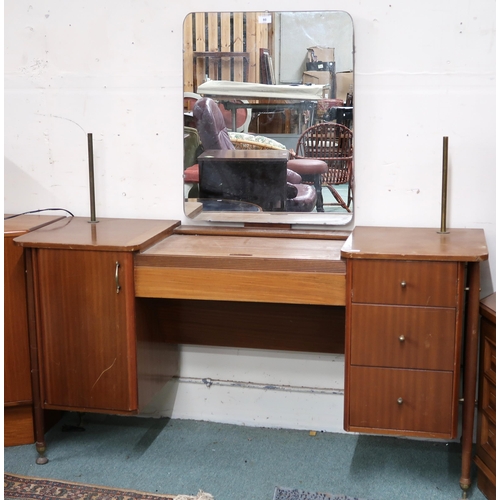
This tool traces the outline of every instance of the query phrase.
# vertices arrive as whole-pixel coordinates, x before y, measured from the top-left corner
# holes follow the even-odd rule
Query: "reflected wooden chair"
[[[327,172],[321,175],[321,184],[329,189],[337,203],[323,203],[323,205],[339,205],[347,211],[351,212],[353,176],[353,131],[340,124],[327,122],[314,125],[305,130],[298,139],[296,151],[296,158],[315,158],[326,162],[328,166]],[[347,184],[347,200],[344,200],[335,187],[342,184]],[[304,183],[309,179],[303,179]]]
[[[225,108],[223,100],[217,103],[224,118],[225,123],[227,129],[235,132],[239,132],[248,133],[249,126],[252,116],[252,109],[243,107],[235,109],[236,127],[233,131],[233,124],[232,122],[233,118],[232,111]],[[228,102],[242,104],[248,104],[248,100],[232,99]]]

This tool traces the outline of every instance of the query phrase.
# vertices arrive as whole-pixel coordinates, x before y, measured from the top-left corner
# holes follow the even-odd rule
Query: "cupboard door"
[[[37,249],[36,256],[39,323],[39,342],[42,372],[42,396],[45,407],[65,408],[83,411],[129,412],[137,410],[137,387],[133,274],[133,255],[126,252],[48,249]]]

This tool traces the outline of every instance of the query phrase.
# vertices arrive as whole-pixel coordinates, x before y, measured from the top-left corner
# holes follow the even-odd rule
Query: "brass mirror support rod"
[[[93,146],[92,132],[87,134],[88,144],[88,150],[89,172],[89,178],[90,200],[90,207],[91,217],[89,221],[91,223],[97,223],[96,217],[95,204],[95,194],[94,171]]]
[[[439,233],[442,234],[446,234],[450,232],[446,230],[446,218],[447,196],[448,165],[448,138],[446,135],[443,139],[443,151],[442,174],[442,187],[441,210],[441,227]]]

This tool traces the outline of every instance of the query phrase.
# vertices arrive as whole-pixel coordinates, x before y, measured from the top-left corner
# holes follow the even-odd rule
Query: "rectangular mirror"
[[[354,201],[353,132],[353,23],[348,13],[340,11],[315,12],[198,12],[189,14],[184,20],[184,203],[186,216],[202,221],[338,225],[348,224],[352,217]]]

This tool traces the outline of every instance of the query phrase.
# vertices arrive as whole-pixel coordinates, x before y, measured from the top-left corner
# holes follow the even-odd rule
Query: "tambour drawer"
[[[373,366],[401,368],[412,368],[438,370],[453,370],[455,362],[455,332],[456,310],[452,308],[394,306],[359,304],[352,304],[351,341],[351,364]]]
[[[350,377],[351,396],[349,400],[350,430],[374,429],[380,429],[429,433],[438,435],[442,437],[453,437],[452,412],[453,374],[448,372],[391,369],[351,366]]]
[[[458,264],[453,262],[369,260],[353,260],[352,275],[352,302],[363,303],[390,304],[453,307],[457,306]]]

